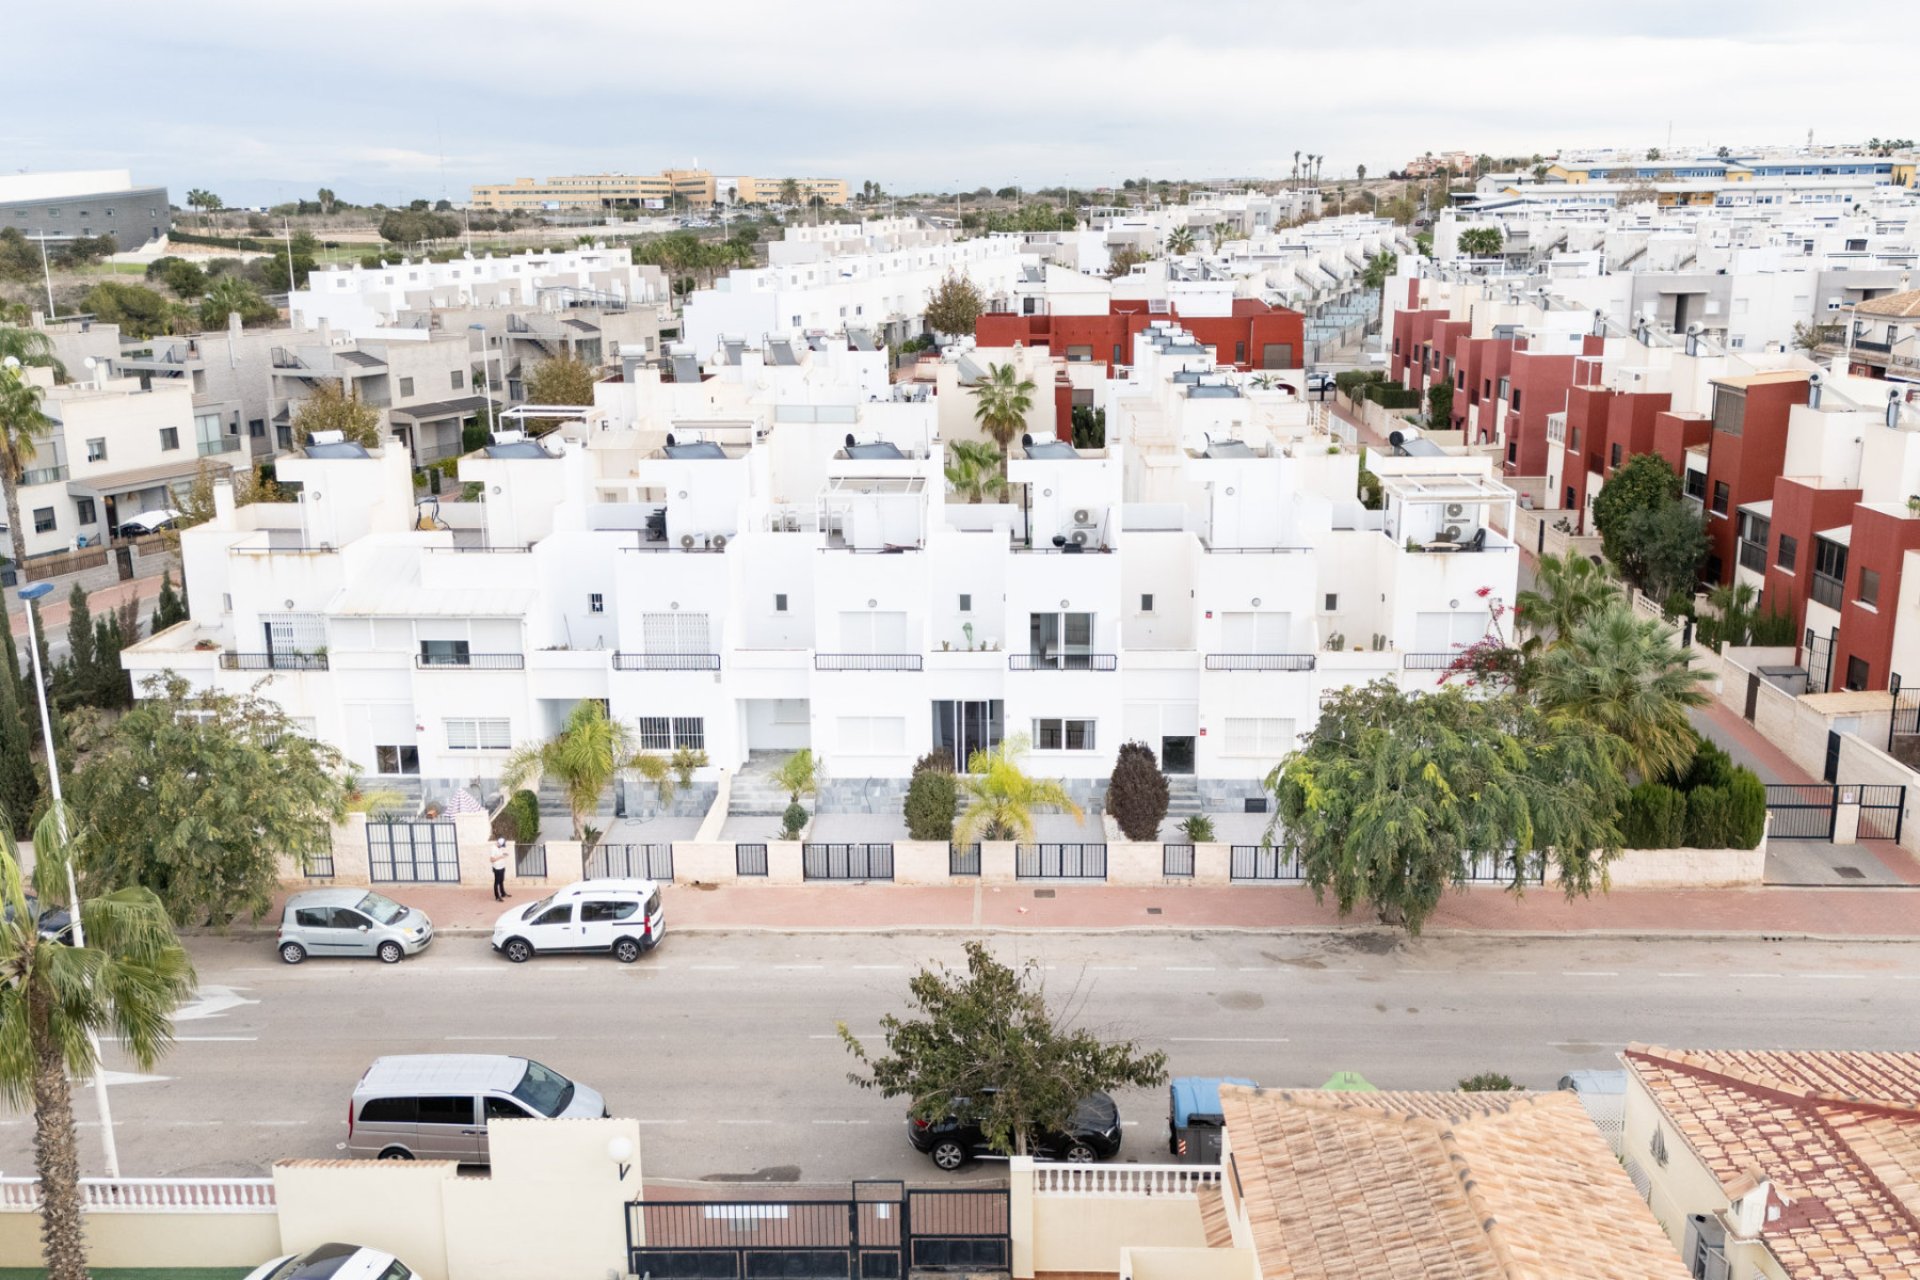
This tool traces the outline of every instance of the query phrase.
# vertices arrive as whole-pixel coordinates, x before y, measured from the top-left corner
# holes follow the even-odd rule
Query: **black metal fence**
[[[1117,670],[1117,654],[1065,653],[1046,654],[1014,653],[1009,655],[1009,669],[1016,671],[1033,671],[1056,670],[1109,672]]]
[[[1890,675],[1889,690],[1893,703],[1889,725],[1889,732],[1886,749],[1891,754],[1896,754],[1896,742],[1899,737],[1920,735],[1920,688],[1905,689],[1900,673]]]
[[[923,655],[916,653],[821,653],[815,655],[815,669],[821,671],[838,671],[917,672],[923,670]]]
[[[719,654],[671,653],[632,653],[616,652],[613,659],[613,669],[623,671],[691,671],[720,670]]]
[[[1105,881],[1107,873],[1107,846],[1103,843],[1022,843],[1016,845],[1016,877],[1020,879],[1080,879]]]
[[[1469,857],[1464,878],[1469,883],[1509,885],[1515,882],[1516,853],[1510,851],[1474,853]],[[1519,881],[1526,885],[1543,885],[1545,878],[1545,858],[1540,853],[1527,854],[1520,866]]]
[[[583,879],[626,878],[671,882],[674,876],[672,844],[663,842],[635,844],[597,844],[583,856]]]
[[[892,881],[894,874],[894,851],[892,843],[805,843],[803,847],[803,878],[809,880],[835,880],[848,881],[877,880]]]
[[[977,842],[965,845],[949,843],[949,875],[956,877],[976,877],[982,875],[981,844]]]
[[[769,875],[768,846],[764,843],[735,843],[736,861],[736,875],[743,877],[763,877]]]
[[[545,878],[547,874],[547,853],[545,843],[516,844],[514,857],[515,875],[519,878]]]
[[[1206,670],[1272,672],[1305,672],[1315,670],[1316,654],[1284,653],[1236,654],[1211,653],[1206,655],[1205,664]]]
[[[1230,880],[1237,882],[1300,882],[1303,878],[1297,850],[1287,845],[1275,844],[1237,844],[1230,847]]]
[[[1766,805],[1771,821],[1769,837],[1775,839],[1831,840],[1833,833],[1838,788],[1831,783],[1811,784],[1767,784],[1766,789]]]
[[[1194,877],[1196,862],[1195,845],[1167,843],[1163,845],[1163,875],[1169,877]]]
[[[461,876],[455,823],[447,821],[369,821],[366,826],[370,880],[378,882],[458,882]]]
[[[905,1223],[909,1271],[1009,1272],[1011,1268],[1010,1237],[1010,1209],[1008,1192],[998,1187],[944,1190],[908,1190]]]
[[[335,866],[333,852],[330,846],[325,850],[311,853],[304,859],[303,874],[309,879],[323,879],[332,878],[335,874]]]
[[[420,669],[510,670],[523,670],[525,665],[524,653],[422,653],[415,656],[415,666]]]
[[[1861,785],[1858,789],[1860,808],[1858,838],[1898,841],[1902,832],[1906,787],[1898,784]]]

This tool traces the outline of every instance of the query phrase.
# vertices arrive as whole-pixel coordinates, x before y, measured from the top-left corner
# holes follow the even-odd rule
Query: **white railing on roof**
[[[271,1178],[119,1178],[81,1178],[80,1189],[84,1207],[91,1212],[122,1212],[267,1213],[276,1211],[275,1189]],[[37,1212],[41,1206],[39,1179],[31,1177],[0,1177],[0,1212]]]
[[[1203,1188],[1220,1186],[1221,1174],[1220,1166],[1147,1165],[1038,1164],[1034,1168],[1034,1193],[1040,1195],[1091,1198],[1177,1197],[1197,1195]]]

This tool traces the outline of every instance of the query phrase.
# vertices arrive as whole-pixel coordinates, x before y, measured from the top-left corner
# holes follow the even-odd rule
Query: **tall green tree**
[[[163,586],[156,600],[156,604],[149,628],[150,634],[156,634],[187,619],[189,615],[185,599],[174,587],[169,570],[163,572]]]
[[[969,278],[950,271],[931,292],[923,313],[927,325],[935,333],[958,337],[974,333],[979,318],[985,308],[985,300],[979,288]]]
[[[9,359],[16,360],[22,365],[46,367],[54,370],[57,377],[64,378],[67,371],[55,354],[51,337],[42,330],[24,326],[0,325],[0,365]]]
[[[1664,458],[1656,454],[1635,454],[1614,470],[1593,500],[1593,521],[1607,559],[1618,565],[1624,565],[1628,550],[1629,522],[1634,513],[1655,509],[1680,496],[1680,478]]]
[[[990,363],[986,376],[971,389],[975,400],[974,416],[984,432],[995,442],[1004,460],[1013,442],[1023,431],[1027,414],[1033,406],[1036,385],[1031,379],[1021,378],[1013,364]]]
[[[526,376],[525,389],[527,403],[534,405],[584,407],[594,405],[594,388],[599,378],[598,370],[571,354],[563,354],[537,363]],[[530,428],[534,434],[542,434],[558,426],[562,420],[558,418],[543,418],[531,421]]]
[[[85,590],[77,582],[69,593],[68,656],[55,670],[53,684],[56,698],[63,708],[90,703],[98,680],[97,635]]]
[[[251,282],[236,276],[223,275],[211,282],[199,305],[199,321],[206,330],[221,330],[227,328],[230,314],[239,314],[243,325],[257,325],[277,317],[276,309],[265,301]],[[284,276],[284,263],[280,272]]]
[[[381,448],[380,410],[360,399],[357,392],[348,392],[340,379],[327,379],[317,383],[307,397],[297,404],[292,421],[295,444],[304,447],[317,433],[339,431],[347,441],[372,449]]]
[[[975,751],[968,760],[967,773],[959,778],[960,797],[964,807],[955,826],[954,841],[964,845],[983,840],[1033,840],[1035,832],[1034,815],[1042,809],[1057,809],[1071,814],[1078,821],[1084,821],[1084,813],[1059,781],[1029,777],[1021,764],[1031,744],[1027,735],[1015,734],[989,750]]]
[[[38,438],[46,436],[54,427],[41,408],[43,389],[24,378],[17,369],[0,364],[0,481],[4,481],[6,510],[11,544],[11,557],[15,564],[24,566],[27,554],[19,500],[19,490],[23,476],[38,455]]]
[[[1362,278],[1363,285],[1370,290],[1381,289],[1398,268],[1398,254],[1383,250],[1372,255],[1368,258]]]
[[[89,1275],[77,1136],[70,1081],[90,1077],[98,1068],[97,1038],[110,1035],[139,1069],[150,1069],[172,1044],[172,1014],[195,990],[195,974],[160,901],[147,888],[127,887],[98,891],[74,905],[67,892],[67,866],[75,855],[74,842],[62,836],[61,813],[49,812],[36,828],[33,886],[41,905],[76,908],[87,946],[76,947],[40,937],[9,821],[0,825],[0,889],[6,908],[0,923],[0,1093],[15,1110],[33,1109],[35,1166],[40,1182],[43,1254],[48,1280],[86,1280]]]
[[[948,445],[950,461],[945,468],[945,476],[953,491],[971,505],[1005,495],[1008,485],[1003,473],[1004,456],[992,445],[982,441],[958,440]]]
[[[1592,616],[1622,599],[1619,589],[1591,558],[1570,550],[1561,555],[1541,556],[1536,569],[1534,587],[1518,594],[1514,611],[1520,628],[1528,634],[1524,646],[1530,653],[1552,647]]]
[[[116,324],[127,337],[143,339],[190,330],[192,314],[158,291],[128,281],[109,279],[94,283],[82,298],[81,305],[100,322]]]
[[[1048,1004],[1040,963],[1030,960],[1017,970],[995,959],[982,943],[968,941],[964,971],[941,966],[923,970],[908,981],[909,1014],[880,1019],[884,1051],[869,1048],[840,1023],[839,1035],[862,1069],[849,1073],[850,1082],[890,1098],[908,1098],[910,1118],[929,1124],[953,1115],[977,1124],[992,1149],[1010,1155],[1024,1155],[1034,1134],[1066,1131],[1080,1102],[1092,1093],[1123,1087],[1156,1087],[1166,1083],[1166,1054],[1126,1041],[1114,1041],[1073,1025],[1071,1015]],[[936,1149],[933,1158],[945,1168],[958,1168],[966,1153]],[[1068,1159],[1092,1159],[1089,1152],[1068,1154]]]
[[[1427,421],[1433,430],[1448,430],[1452,428],[1452,408],[1454,397],[1454,387],[1450,381],[1442,379],[1429,387],[1427,393]]]
[[[27,717],[32,713],[24,702],[32,694],[21,678],[19,656],[9,626],[0,640],[0,814],[7,815],[6,827],[10,834],[23,828],[36,812],[40,796],[40,785],[32,757],[33,733]]]
[[[1550,717],[1517,695],[1475,696],[1454,685],[1428,693],[1406,693],[1387,680],[1343,690],[1327,702],[1305,745],[1270,772],[1266,784],[1277,800],[1274,827],[1297,852],[1307,882],[1319,899],[1331,894],[1343,916],[1365,903],[1380,921],[1418,933],[1449,887],[1463,885],[1476,854],[1506,856],[1511,890],[1523,888],[1525,864],[1544,859],[1569,897],[1587,894],[1603,882],[1603,867],[1620,846],[1615,816],[1626,790],[1615,747],[1600,731],[1575,719]]]
[[[1634,512],[1626,519],[1622,558],[1619,563],[1620,572],[1644,594],[1664,603],[1677,596],[1691,596],[1710,546],[1700,508],[1682,499],[1672,499],[1652,509]]]
[[[1458,246],[1461,252],[1470,256],[1483,257],[1499,253],[1504,242],[1501,231],[1497,227],[1487,226],[1483,227],[1469,227],[1459,233]]]
[[[112,838],[87,841],[84,866],[90,882],[143,886],[156,892],[175,921],[222,926],[243,912],[257,915],[267,908],[278,885],[280,857],[300,862],[330,849],[330,824],[344,816],[348,772],[336,751],[299,731],[277,704],[254,693],[195,692],[180,676],[149,677],[141,700],[115,724],[106,742],[73,777],[73,804],[94,829]]]
[[[521,745],[512,752],[502,769],[502,787],[507,791],[536,787],[544,780],[551,780],[564,790],[568,800],[575,840],[583,837],[586,817],[597,810],[600,797],[623,769],[632,769],[657,785],[663,801],[670,800],[675,787],[669,761],[659,755],[635,751],[633,734],[623,722],[609,718],[600,701],[589,699],[575,703],[560,733],[551,738]]]
[[[1576,625],[1536,663],[1531,688],[1540,705],[1557,720],[1581,723],[1607,732],[1622,744],[1626,761],[1642,780],[1655,780],[1684,769],[1695,753],[1696,738],[1687,713],[1710,700],[1702,685],[1707,673],[1691,668],[1664,623],[1638,614],[1623,602],[1614,602]]]
[[[1169,234],[1166,244],[1168,254],[1177,256],[1189,254],[1194,251],[1196,240],[1195,234],[1190,226],[1182,226],[1175,229]]]

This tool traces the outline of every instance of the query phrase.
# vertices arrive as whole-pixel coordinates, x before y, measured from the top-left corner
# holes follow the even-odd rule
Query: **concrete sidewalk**
[[[1343,922],[1331,904],[1318,904],[1303,886],[1190,886],[1126,887],[1037,882],[1012,885],[905,886],[870,884],[741,887],[669,886],[665,898],[670,930],[812,932],[1255,930],[1323,932],[1374,927],[1372,917],[1359,913]],[[1450,893],[1427,926],[1428,933],[1722,937],[1813,937],[1853,940],[1920,938],[1920,893],[1904,887],[1830,889],[1814,887],[1708,890],[1622,890],[1573,902],[1549,888],[1518,897],[1489,886]],[[551,888],[517,883],[508,904],[495,904],[488,884],[380,886],[378,890],[428,913],[439,931],[488,932],[501,912],[549,893]],[[279,903],[258,928],[278,927]]]
[[[152,605],[162,591],[162,575],[118,582],[89,593],[87,597],[90,613],[96,619],[117,608],[129,598],[140,600],[142,628],[149,624]],[[50,635],[63,639],[71,613],[66,592],[55,591],[38,608],[39,623]],[[11,629],[15,638],[23,641],[29,628],[24,610],[16,607],[9,614]],[[16,593],[7,592],[10,602],[17,599]],[[175,574],[175,589],[179,590],[179,576]]]

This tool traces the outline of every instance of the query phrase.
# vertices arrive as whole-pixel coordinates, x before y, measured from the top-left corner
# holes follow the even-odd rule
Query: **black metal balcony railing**
[[[1886,354],[1891,351],[1892,343],[1883,341],[1878,341],[1862,338],[1855,338],[1852,344],[1852,348],[1856,351],[1880,354]]]
[[[1767,558],[1765,545],[1743,539],[1739,544],[1738,559],[1740,566],[1758,573],[1765,573],[1767,568]]]
[[[1841,608],[1844,592],[1844,585],[1840,579],[1816,572],[1811,575],[1810,598],[1814,602],[1836,609]]]
[[[817,671],[887,671],[915,672],[923,670],[923,655],[915,653],[820,653],[815,655],[814,664]]]
[[[1009,655],[1009,668],[1015,671],[1065,670],[1072,671],[1117,671],[1117,654],[1081,653],[1033,654],[1014,653]]]
[[[227,651],[220,654],[220,667],[227,670],[325,671],[329,669],[328,656],[324,653],[270,652],[248,653]]]
[[[1427,652],[1413,653],[1403,654],[1403,668],[1410,670],[1445,670],[1453,664],[1460,655],[1456,652]]]
[[[616,652],[614,656],[614,669],[624,671],[716,671],[720,669],[720,658],[718,654],[700,653],[632,653]]]
[[[524,668],[525,660],[524,655],[519,653],[469,653],[465,654],[418,654],[415,658],[416,668],[424,669],[520,670]]]
[[[1219,654],[1211,653],[1206,655],[1205,666],[1209,671],[1306,672],[1316,668],[1316,655],[1309,653],[1281,653]]]

